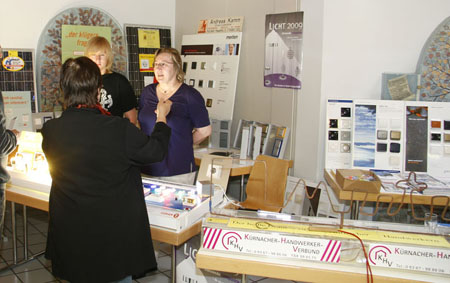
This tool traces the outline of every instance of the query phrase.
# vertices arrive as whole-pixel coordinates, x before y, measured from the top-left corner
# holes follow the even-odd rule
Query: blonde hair
[[[176,78],[178,82],[182,83],[184,80],[185,73],[183,72],[182,65],[182,61],[179,51],[174,48],[159,48],[155,53],[155,58],[154,58],[156,61],[157,56],[164,53],[169,54],[171,58],[173,64],[176,71]]]
[[[112,72],[111,68],[114,60],[113,54],[111,46],[109,42],[106,38],[99,36],[95,36],[97,37],[94,37],[89,40],[85,49],[85,56],[89,57],[90,55],[91,54],[96,53],[100,51],[105,53],[107,58],[106,71],[108,73]]]

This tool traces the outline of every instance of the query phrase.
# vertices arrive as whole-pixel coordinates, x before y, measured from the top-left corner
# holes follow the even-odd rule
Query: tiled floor
[[[0,272],[0,283],[34,283],[57,282],[67,283],[67,281],[57,279],[52,276],[51,271],[50,262],[45,259],[43,255],[38,256],[37,258],[21,265],[11,268],[5,268],[13,263],[13,250],[10,208],[10,204],[8,201],[5,222],[4,236],[6,236],[0,254],[0,269],[5,269]],[[28,240],[29,246],[28,253],[29,257],[42,252],[45,248],[48,220],[48,213],[31,208],[27,208],[28,224]],[[158,270],[144,277],[133,281],[135,283],[145,283],[149,282],[156,283],[166,283],[171,282],[171,249],[169,245],[160,243],[157,247],[158,251],[157,254]],[[16,205],[17,216],[16,217],[16,222],[18,238],[18,262],[23,261],[23,243],[24,239],[23,234],[22,206]],[[248,276],[247,282],[269,283],[282,282],[293,282],[289,281]]]

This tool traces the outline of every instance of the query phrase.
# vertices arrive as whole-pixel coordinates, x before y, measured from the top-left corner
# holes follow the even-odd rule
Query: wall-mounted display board
[[[2,55],[0,71],[0,91],[17,91],[21,92],[25,91],[29,92],[29,100],[31,103],[31,111],[36,113],[36,95],[34,71],[34,49],[8,49],[2,48]]]
[[[300,80],[302,64],[303,18],[303,12],[290,12],[292,13],[272,14],[266,15],[265,28],[265,54],[264,77],[264,86],[269,87],[290,88],[297,89],[301,89],[301,80]]]
[[[241,44],[242,32],[235,32],[233,33],[220,33],[204,34],[184,35],[182,41],[181,54],[183,57],[183,70],[186,74],[185,79],[185,83],[195,88],[201,93],[205,100],[208,111],[211,118],[221,120],[233,120],[233,114],[236,91]]]
[[[450,104],[442,102],[369,100],[335,100],[329,99],[327,109],[327,115],[326,168],[334,169],[357,168],[371,170],[386,170],[400,172],[423,172],[438,178],[446,178],[450,177],[450,151]]]
[[[139,97],[144,87],[149,84],[153,83],[154,78],[153,67],[154,54],[158,48],[171,47],[171,31],[170,27],[166,27],[148,26],[125,24],[125,30],[128,53],[128,64],[129,80],[135,92],[135,95]]]
[[[111,42],[114,58],[112,69],[117,72],[126,75],[127,71],[127,51],[125,47],[125,40],[121,27],[113,17],[100,9],[88,7],[73,7],[61,12],[49,21],[43,30],[39,39],[37,51],[37,60],[36,62],[37,78],[38,103],[40,112],[50,112],[54,110],[61,110],[62,106],[61,95],[59,89],[59,83],[60,69],[62,65],[61,52],[61,29],[63,25],[102,26],[111,28]],[[78,34],[78,38],[83,38],[87,40],[91,37],[96,36],[95,32],[93,33],[87,32],[83,34]]]

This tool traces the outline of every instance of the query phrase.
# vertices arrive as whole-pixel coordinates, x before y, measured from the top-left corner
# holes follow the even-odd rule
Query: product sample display
[[[183,35],[181,50],[181,54],[183,57],[183,64],[182,68],[185,73],[185,83],[197,89],[204,97],[210,118],[221,120],[232,120],[233,115],[241,48],[242,32],[233,32],[231,33],[222,33]]]
[[[447,103],[439,102],[380,100],[345,100],[329,99],[327,106],[326,161],[325,168],[343,169],[348,168],[355,168],[371,170],[389,170],[393,172],[423,172],[439,178],[445,178],[450,177],[450,168],[441,165],[450,163],[450,107]]]
[[[213,191],[212,203],[210,204],[209,190],[204,192],[202,186],[195,186],[169,182],[143,177],[142,179],[145,198],[150,224],[175,231],[180,231],[190,226],[200,220],[209,210],[211,206],[215,206],[222,200],[223,196],[222,191],[217,189]]]
[[[51,177],[50,175],[47,161],[41,147],[42,141],[42,134],[34,132],[22,131],[18,141],[18,148],[16,153],[10,156],[9,162],[10,166],[7,167],[9,174],[11,177],[9,184],[27,188],[31,188],[49,194],[51,186]]]

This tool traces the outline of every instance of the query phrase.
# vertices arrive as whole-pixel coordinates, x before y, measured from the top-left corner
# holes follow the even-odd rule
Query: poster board
[[[325,168],[334,169],[354,168],[370,170],[386,170],[392,172],[422,172],[437,178],[450,178],[450,168],[442,165],[450,164],[450,105],[444,102],[377,100],[345,100],[329,99],[327,107],[327,140],[325,144]]]
[[[29,91],[31,112],[37,112],[36,95],[36,89],[34,71],[34,62],[35,58],[34,53],[34,49],[16,49],[2,48],[2,59],[0,59],[2,63],[0,67],[0,89],[2,92],[9,91]],[[15,61],[15,67],[12,65],[7,66],[13,61]]]
[[[85,49],[89,40],[94,37],[99,36],[106,38],[111,46],[111,27],[97,26],[73,25],[62,25],[61,30],[61,62],[65,62],[68,58],[74,58],[82,56],[89,56],[89,54],[84,54]]]
[[[300,78],[302,66],[303,17],[303,12],[290,12],[292,13],[272,14],[266,15],[265,28],[265,54],[264,77],[264,86],[269,87],[290,88],[297,89],[301,89],[301,80]]]
[[[235,32],[233,33],[220,33],[184,35],[182,41],[181,52],[183,63],[183,70],[186,74],[185,79],[185,83],[197,89],[202,95],[206,103],[210,118],[221,120],[232,120],[236,92],[241,44],[242,32]]]
[[[19,131],[32,131],[33,126],[32,123],[32,113],[31,106],[30,91],[2,91],[3,98],[4,102],[6,121],[6,127],[11,130],[15,129]]]
[[[154,82],[153,64],[154,54],[159,48],[166,47],[171,47],[171,27],[125,24],[124,26],[128,52],[128,74],[129,80],[134,90],[136,96],[140,97],[142,91],[145,86]]]

